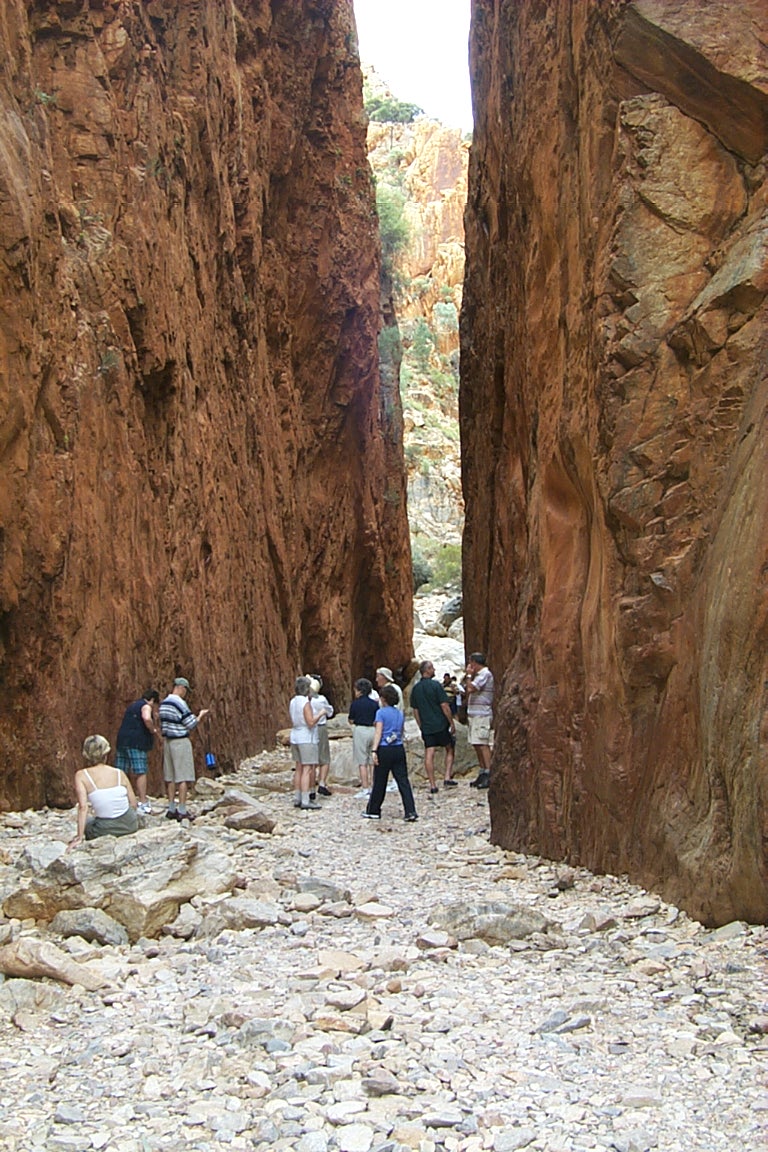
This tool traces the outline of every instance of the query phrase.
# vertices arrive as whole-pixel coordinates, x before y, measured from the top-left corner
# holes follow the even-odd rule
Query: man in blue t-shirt
[[[421,731],[425,747],[425,768],[432,796],[438,792],[435,780],[434,761],[436,747],[445,747],[445,768],[444,787],[451,787],[457,784],[452,778],[455,751],[455,725],[448,698],[441,684],[434,679],[435,669],[431,661],[425,660],[420,665],[421,678],[412,688],[410,701],[414,716]]]

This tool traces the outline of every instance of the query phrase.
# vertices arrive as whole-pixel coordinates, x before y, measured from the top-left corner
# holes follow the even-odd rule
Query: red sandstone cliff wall
[[[2,687],[0,804],[33,805],[64,800],[83,736],[94,729],[113,737],[124,706],[149,681],[163,689],[177,670],[194,680],[195,702],[212,706],[214,743],[221,761],[255,751],[281,725],[295,674],[305,668],[322,670],[331,691],[346,700],[350,678],[379,662],[398,667],[411,655],[411,597],[399,396],[379,383],[376,346],[379,317],[378,248],[351,0],[246,1],[235,6],[211,0],[7,0],[0,12],[0,669]]]
[[[475,0],[472,39],[477,125],[471,163],[462,344],[461,411],[465,502],[465,630],[469,647],[486,646],[502,684],[491,800],[494,841],[615,872],[655,886],[707,922],[768,919],[766,656],[768,633],[768,324],[768,182],[768,8],[756,0],[740,5],[662,0],[498,4]]]

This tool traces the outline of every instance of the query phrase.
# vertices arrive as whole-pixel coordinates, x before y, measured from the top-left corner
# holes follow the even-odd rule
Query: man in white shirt
[[[388,667],[381,667],[376,670],[376,685],[379,691],[387,684],[391,684],[394,688],[398,697],[398,702],[396,706],[401,712],[404,712],[404,700],[401,688],[395,683],[392,672]]]
[[[470,655],[467,665],[464,689],[467,695],[468,741],[475,750],[479,766],[478,777],[469,785],[483,790],[489,787],[491,761],[491,732],[493,725],[493,703],[495,687],[493,674],[487,666],[484,653],[475,652]]]

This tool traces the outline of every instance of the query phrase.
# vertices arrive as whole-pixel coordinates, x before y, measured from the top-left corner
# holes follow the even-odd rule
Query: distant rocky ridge
[[[402,196],[404,218],[408,227],[408,242],[396,256],[396,309],[403,346],[401,381],[404,417],[404,437],[408,479],[408,510],[411,532],[416,546],[459,545],[463,526],[458,423],[458,318],[461,306],[464,267],[463,214],[466,200],[469,140],[461,133],[421,114],[410,121],[371,120],[368,131],[368,155],[378,184],[393,189]],[[364,66],[366,94],[375,93],[395,116],[402,106],[372,68]]]

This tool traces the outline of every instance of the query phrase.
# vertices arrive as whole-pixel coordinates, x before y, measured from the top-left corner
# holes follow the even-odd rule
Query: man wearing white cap
[[[163,771],[168,801],[167,818],[180,821],[192,819],[186,807],[188,784],[195,781],[194,756],[189,734],[208,713],[209,709],[203,709],[195,716],[185,701],[190,689],[189,681],[183,677],[177,677],[173,684],[173,690],[159,705],[159,716],[164,743],[163,750]],[[178,789],[178,805],[176,799]]]
[[[376,685],[379,690],[387,684],[391,684],[397,693],[398,698],[398,702],[396,706],[401,712],[404,712],[404,702],[402,690],[394,681],[392,671],[386,667],[381,667],[376,670]]]

